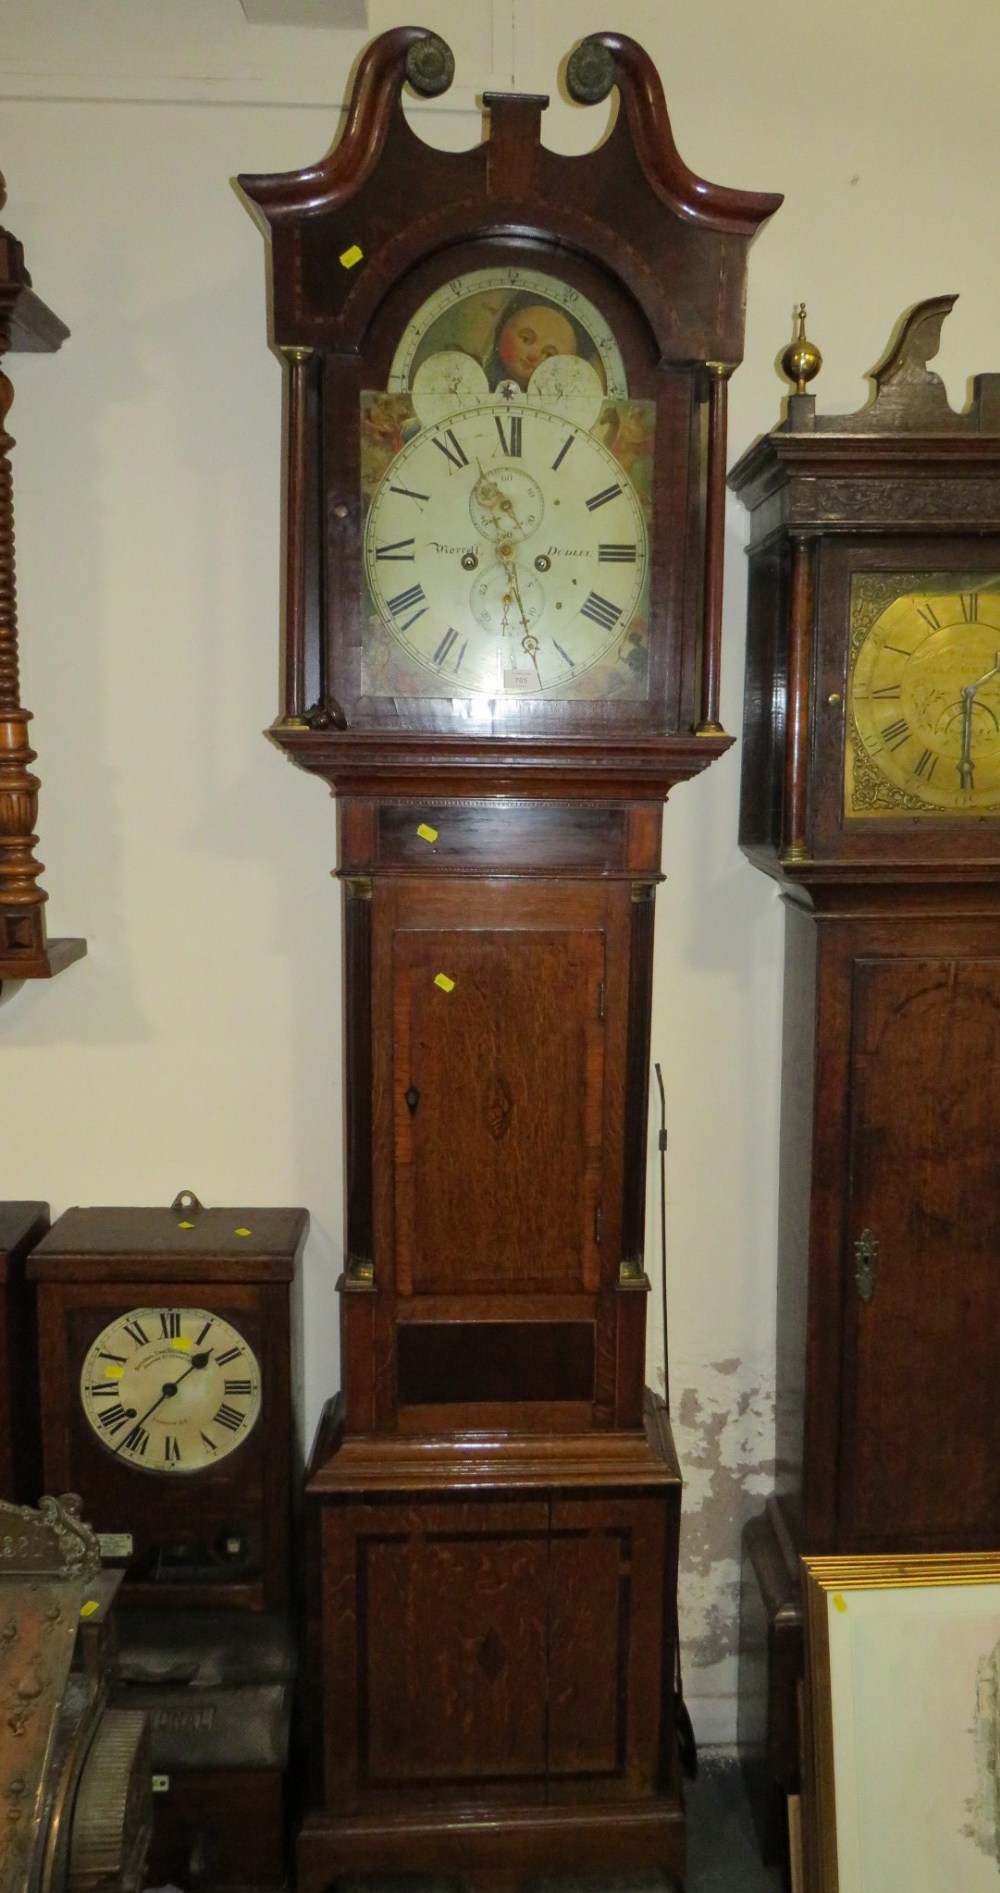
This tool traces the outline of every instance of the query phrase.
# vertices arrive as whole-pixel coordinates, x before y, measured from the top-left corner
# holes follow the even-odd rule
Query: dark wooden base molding
[[[764,1513],[749,1522],[743,1534],[740,1610],[738,1745],[741,1768],[762,1856],[769,1863],[784,1856],[787,1849],[787,1796],[801,1792],[796,1698],[804,1667],[803,1626],[798,1561],[776,1500],[772,1496]]]
[[[685,1815],[680,1790],[654,1799],[645,1806],[624,1807],[618,1802],[592,1801],[526,1810],[523,1803],[479,1808],[472,1805],[425,1812],[399,1810],[390,1817],[309,1815],[300,1831],[297,1853],[297,1893],[325,1893],[335,1879],[354,1874],[393,1872],[432,1872],[468,1876],[480,1887],[514,1887],[540,1873],[591,1874],[656,1869],[681,1881],[685,1865]]]

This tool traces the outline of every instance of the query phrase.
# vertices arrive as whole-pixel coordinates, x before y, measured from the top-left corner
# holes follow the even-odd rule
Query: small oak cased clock
[[[489,136],[460,153],[426,145],[401,108],[404,83],[431,98],[450,84],[451,52],[423,28],[397,27],[362,55],[341,140],[318,167],[239,180],[271,244],[274,334],[287,365],[284,694],[272,738],[340,798],[339,869],[345,893],[347,1260],[341,1287],[342,1390],[323,1417],[307,1474],[308,1806],[297,1847],[301,1893],[361,1870],[503,1873],[684,1865],[684,1816],[672,1711],[679,1476],[664,1402],[644,1391],[646,1131],[653,922],[664,796],[726,750],[718,703],[727,376],[742,357],[747,246],[779,198],[725,190],[693,177],[676,152],[656,70],[624,34],[589,38],[570,57],[567,84],[578,103],[620,95],[616,124],[594,152],[568,160],[541,142],[542,96],[488,94]]]
[[[912,309],[875,371],[873,400],[856,415],[821,417],[805,388],[819,357],[802,338],[792,351],[806,369],[784,422],[745,453],[730,477],[752,514],[741,842],[751,861],[778,879],[787,903],[778,1310],[778,1491],[748,1533],[748,1615],[770,1624],[772,1772],[786,1789],[795,1786],[795,1681],[801,1665],[798,1554],[971,1550],[996,1543],[1000,1528],[1000,1420],[994,1343],[1000,1317],[997,1063],[1000,1034],[1000,374],[978,376],[968,410],[957,414],[929,366],[952,295]]]
[[[30,1271],[37,1284],[45,1488],[77,1492],[110,1560],[126,1566],[123,1602],[280,1610],[289,1603],[289,1542],[295,1454],[290,1385],[290,1287],[308,1225],[304,1211],[271,1209],[207,1210],[185,1192],[171,1209],[72,1209],[59,1218],[32,1256]]]

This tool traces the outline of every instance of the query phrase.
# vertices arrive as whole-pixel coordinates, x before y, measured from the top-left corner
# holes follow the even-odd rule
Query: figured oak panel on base
[[[321,1433],[307,1490],[310,1585],[309,1638],[311,1804],[299,1841],[299,1886],[317,1893],[344,1872],[451,1871],[590,1871],[644,1865],[681,1872],[684,1858],[684,1821],[670,1709],[673,1645],[663,1606],[675,1583],[680,1482],[663,1405],[648,1395],[644,1434],[552,1438],[364,1441],[343,1434],[336,1408]],[[381,1467],[377,1483],[365,1487],[364,1461]]]

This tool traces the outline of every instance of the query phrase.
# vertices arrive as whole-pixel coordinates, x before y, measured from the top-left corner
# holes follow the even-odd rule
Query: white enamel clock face
[[[416,431],[391,460],[374,492],[367,516],[364,553],[369,597],[387,633],[424,677],[420,695],[532,696],[586,694],[586,677],[604,663],[627,665],[631,624],[646,611],[648,546],[644,509],[621,460],[572,416],[577,377],[570,375],[571,391],[560,413],[521,397],[460,407]]]
[[[260,1366],[248,1342],[233,1325],[203,1308],[137,1308],[120,1315],[96,1337],[83,1363],[79,1388],[84,1417],[105,1449],[124,1464],[150,1472],[176,1476],[199,1472],[230,1455],[247,1438],[259,1417],[261,1401]]]

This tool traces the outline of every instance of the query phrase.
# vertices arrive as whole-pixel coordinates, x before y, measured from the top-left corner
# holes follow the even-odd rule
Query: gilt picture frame
[[[961,1887],[964,1893],[995,1893],[1000,1865],[1000,1551],[963,1554],[808,1558],[802,1561],[806,1659],[803,1742],[805,1880],[808,1893],[937,1893],[945,1886]]]

